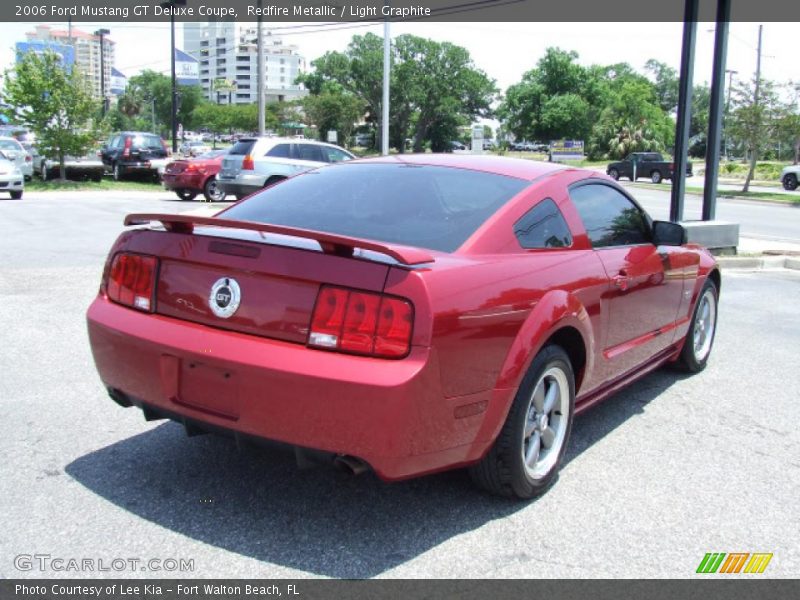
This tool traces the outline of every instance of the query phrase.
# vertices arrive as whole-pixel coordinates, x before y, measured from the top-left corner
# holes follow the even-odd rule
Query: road
[[[740,236],[766,240],[800,243],[800,206],[787,205],[783,204],[719,198],[717,204],[716,219],[724,221],[740,223]],[[639,187],[626,182],[621,182],[655,219],[668,219],[670,206],[670,186],[665,184],[663,190]],[[685,198],[685,220],[702,219],[702,197],[688,193]]]
[[[68,559],[184,559],[194,561],[194,570],[154,575],[245,578],[310,577],[506,578],[587,577],[692,578],[705,552],[770,552],[775,555],[764,576],[793,578],[800,570],[796,507],[800,489],[799,373],[797,365],[800,325],[793,300],[800,294],[799,272],[724,273],[718,338],[706,372],[690,377],[668,370],[659,370],[576,420],[565,466],[555,487],[536,502],[520,503],[491,497],[475,490],[460,470],[387,486],[370,475],[354,478],[323,468],[297,471],[293,457],[274,450],[238,449],[230,441],[212,436],[186,438],[180,426],[163,422],[145,423],[139,410],[118,408],[106,395],[95,372],[85,330],[84,312],[96,293],[105,254],[126,212],[186,209],[188,204],[137,196],[30,196],[23,202],[0,201],[0,320],[3,324],[0,387],[0,515],[0,577],[154,576],[144,570],[100,572],[21,571],[14,567],[14,556],[38,553]]]

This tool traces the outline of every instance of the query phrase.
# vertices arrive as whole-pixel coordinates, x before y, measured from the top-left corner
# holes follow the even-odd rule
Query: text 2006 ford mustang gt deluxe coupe
[[[99,375],[115,402],[141,407],[147,418],[169,418],[184,423],[188,432],[207,430],[283,442],[360,470],[368,466],[387,481],[468,465],[476,482],[494,493],[528,498],[544,491],[555,478],[567,444],[574,415],[663,363],[676,361],[692,372],[704,369],[714,339],[721,274],[707,251],[685,243],[682,226],[652,220],[622,188],[602,174],[544,163],[492,157],[426,155],[370,159],[326,167],[286,180],[211,217],[151,214],[129,215],[125,224],[147,226],[123,232],[109,254],[99,294],[88,312],[89,336]]]

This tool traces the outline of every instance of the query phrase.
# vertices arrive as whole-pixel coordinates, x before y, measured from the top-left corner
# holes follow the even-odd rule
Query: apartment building
[[[47,25],[37,25],[35,31],[26,33],[27,41],[39,41],[74,46],[74,63],[88,80],[93,96],[97,99],[110,96],[111,76],[114,66],[115,42],[104,36],[102,50],[105,60],[101,60],[101,37],[87,33],[74,28],[67,30],[55,29]],[[101,64],[105,71],[105,95],[101,91]]]
[[[258,102],[257,77],[257,28],[252,24],[229,22],[183,23],[184,51],[200,61],[199,70],[200,83],[206,97],[211,101],[223,104],[229,103],[246,104]],[[299,54],[297,46],[285,43],[281,37],[264,29],[265,93],[267,102],[294,99],[306,95],[306,90],[293,82],[306,67],[305,58]],[[219,85],[224,81],[227,85]]]

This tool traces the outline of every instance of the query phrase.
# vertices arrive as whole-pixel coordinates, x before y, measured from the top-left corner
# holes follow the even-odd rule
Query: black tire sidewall
[[[651,174],[651,181],[656,184],[660,183],[662,181],[663,177],[662,177],[660,172],[658,171],[653,171]]]
[[[205,198],[208,202],[212,202],[224,200],[224,196],[216,198],[211,194],[209,190],[211,185],[214,184],[214,178],[212,177],[205,182],[203,190],[203,194]],[[217,190],[219,191],[221,189],[217,184]]]
[[[511,451],[506,458],[510,469],[510,484],[516,496],[523,498],[531,498],[544,492],[555,482],[568,445],[574,416],[575,387],[573,370],[566,352],[558,346],[551,345],[542,349],[531,364],[517,392],[505,426],[511,428]],[[557,366],[563,370],[567,377],[569,388],[569,401],[570,407],[566,433],[558,458],[550,472],[542,478],[534,480],[529,476],[525,467],[522,452],[524,445],[524,431],[530,397],[536,385],[544,373],[553,366]]]
[[[711,354],[716,337],[716,331],[719,319],[719,293],[717,288],[713,281],[709,279],[704,283],[693,310],[692,317],[681,354],[681,361],[684,367],[689,371],[693,373],[697,373],[705,369]],[[703,360],[699,361],[695,357],[693,345],[693,333],[699,310],[701,299],[709,288],[712,288],[715,306],[715,313],[714,328],[712,335],[711,345],[708,353]]]
[[[796,175],[790,173],[790,174],[786,175],[784,179],[783,186],[785,190],[792,191],[798,188],[798,180]]]

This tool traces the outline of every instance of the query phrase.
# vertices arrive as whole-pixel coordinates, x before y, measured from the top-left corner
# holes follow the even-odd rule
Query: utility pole
[[[756,77],[753,104],[755,110],[755,114],[758,114],[760,87],[761,67],[762,41],[763,25],[759,25],[758,38],[757,56]],[[742,192],[746,193],[749,189],[749,185],[754,175],[758,154],[758,144],[757,142],[751,146],[750,168]]]
[[[731,97],[732,85],[733,76],[739,72],[735,70],[726,69],[725,73],[729,76],[726,102],[724,115],[724,119],[727,119],[729,114]],[[726,131],[723,139],[725,146],[725,152],[724,152],[726,160],[729,160],[729,148],[727,131]]]
[[[390,92],[389,88],[390,82],[390,23],[388,15],[384,23],[384,44],[383,77],[382,119],[381,144],[381,154],[385,156],[389,154],[389,104]],[[384,5],[388,7],[390,3],[390,0],[385,0]]]
[[[258,104],[258,136],[265,136],[265,92],[264,88],[265,70],[263,51],[263,19],[261,15],[262,0],[258,0],[258,5],[259,11],[257,25],[257,82]]]

